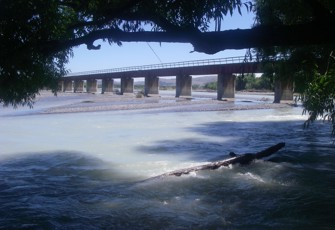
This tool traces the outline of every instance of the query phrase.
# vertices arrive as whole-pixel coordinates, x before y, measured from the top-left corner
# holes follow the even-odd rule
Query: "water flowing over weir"
[[[330,127],[326,124],[317,122],[308,130],[303,130],[302,125],[305,117],[301,116],[301,108],[292,108],[240,111],[183,112],[174,113],[166,112],[126,111],[37,115],[1,116],[0,153],[0,229],[191,229],[332,229],[335,223],[333,216],[335,209],[335,149],[330,136]],[[236,153],[257,152],[281,141],[286,142],[286,147],[267,161],[258,160],[248,166],[225,167],[212,171],[204,171],[180,177],[170,177],[144,182],[140,182],[147,178],[170,171],[226,158],[231,151]]]

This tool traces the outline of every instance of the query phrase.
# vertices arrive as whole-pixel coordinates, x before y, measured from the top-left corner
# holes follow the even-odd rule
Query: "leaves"
[[[75,45],[86,44],[89,49],[96,49],[100,46],[93,46],[94,41],[101,38],[112,44],[122,45],[121,41],[114,37],[95,37],[97,31],[109,30],[114,32],[165,31],[207,31],[212,19],[222,19],[222,15],[232,14],[236,7],[240,13],[242,5],[251,10],[251,3],[243,3],[239,0],[207,0],[203,1],[191,0],[170,0],[166,1],[154,0],[143,1],[139,0],[91,0],[87,1],[73,0],[14,0],[0,0],[0,104],[13,106],[24,105],[32,106],[35,96],[42,88],[47,87],[56,92],[58,87],[57,82],[66,72],[65,65],[72,53],[71,48]]]
[[[249,11],[256,10],[259,24],[276,25],[270,31],[278,30],[277,25],[287,24],[298,22],[310,21],[318,15],[315,9],[319,9],[320,4],[326,6],[319,11],[334,12],[334,3],[330,0],[315,1],[308,0],[307,8],[301,7],[305,1],[274,0],[260,1],[224,0],[165,0],[90,0],[86,1],[76,0],[0,0],[0,103],[7,105],[31,105],[35,96],[41,88],[46,87],[57,90],[57,80],[66,73],[65,65],[72,53],[72,47],[84,44],[90,49],[98,49],[100,45],[94,46],[94,41],[101,39],[105,40],[111,44],[121,45],[124,41],[187,42],[193,45],[195,51],[211,54],[229,48],[238,49],[255,46],[271,46],[271,39],[263,39],[270,36],[264,29],[257,29],[246,32],[241,30],[231,31],[223,31],[227,33],[215,33],[216,37],[211,33],[206,33],[212,28],[211,23],[216,22],[215,30],[220,31],[225,16],[230,15],[236,12],[241,14],[244,7]],[[322,37],[321,42],[329,42],[323,31],[328,35],[328,29],[333,23],[321,23],[316,25],[312,24],[313,31],[323,25],[317,33],[318,37]],[[292,32],[291,28],[282,27],[280,39],[284,38],[283,44],[287,44],[285,38],[295,36],[295,34],[286,36],[287,31]],[[272,53],[288,51],[284,48],[271,49]],[[314,36],[306,38],[309,42],[319,42]],[[317,7],[310,6],[317,2]],[[310,27],[310,23],[303,28]],[[292,53],[290,49],[287,53]]]
[[[314,121],[320,118],[326,121],[330,121],[333,126],[333,134],[335,134],[335,115],[334,111],[335,87],[335,66],[329,62],[335,63],[333,59],[328,56],[335,48],[334,44],[328,45],[310,46],[274,47],[259,49],[257,51],[259,56],[268,56],[285,55],[287,61],[272,64],[271,68],[267,68],[267,74],[274,73],[277,78],[290,78],[294,80],[295,84],[295,92],[302,94],[298,99],[302,101],[304,108],[303,113],[309,115],[308,120],[304,124],[306,128]],[[267,25],[272,24],[283,25],[287,25],[303,23],[308,23],[314,20],[323,20],[334,12],[335,7],[334,1],[326,0],[317,1],[311,0],[304,1],[300,0],[295,1],[287,0],[256,0],[255,3],[256,20],[258,25]]]
[[[314,121],[319,118],[323,119],[323,121],[328,121],[332,123],[333,129],[332,133],[335,134],[335,75],[334,68],[332,70],[323,75],[315,74],[317,75],[313,81],[309,84],[307,89],[301,97],[302,102],[304,107],[303,113],[309,115],[308,119],[305,123],[305,127],[307,127]]]
[[[15,107],[18,105],[25,105],[32,106],[36,95],[42,88],[47,87],[56,92],[58,85],[58,79],[66,73],[65,66],[71,54],[71,50],[67,49],[56,52],[49,52],[44,47],[45,43],[52,40],[71,38],[71,34],[66,26],[74,15],[62,6],[57,5],[59,1],[47,1],[39,0],[29,1],[27,5],[26,1],[20,0],[15,1],[1,0],[0,5],[0,12],[4,13],[1,18],[0,25],[0,103],[6,106],[11,105]],[[18,7],[18,5],[26,5],[24,7]]]

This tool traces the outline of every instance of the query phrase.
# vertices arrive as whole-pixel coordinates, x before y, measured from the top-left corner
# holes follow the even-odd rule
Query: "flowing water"
[[[3,110],[0,114],[0,229],[6,229],[335,229],[335,149],[328,124],[316,122],[308,131],[301,128],[305,118],[300,107],[278,109],[208,112],[168,112],[126,111],[56,114],[30,114],[26,112]],[[168,177],[157,180],[146,179],[169,171],[226,158],[231,151],[236,153],[257,152],[280,142],[286,142],[286,147],[267,161],[259,160],[247,166],[234,166],[211,171],[203,171],[180,177]]]

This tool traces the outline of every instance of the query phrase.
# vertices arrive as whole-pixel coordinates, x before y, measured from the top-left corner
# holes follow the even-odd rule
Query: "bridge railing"
[[[121,72],[137,71],[146,70],[160,69],[173,68],[183,67],[202,66],[213,65],[228,64],[241,63],[245,62],[245,56],[240,56],[236,57],[221,58],[215,59],[195,60],[191,61],[175,62],[168,63],[156,64],[137,66],[124,67],[108,69],[97,70],[80,72],[73,73],[69,73],[66,77],[80,76],[84,75],[88,75],[103,74]],[[250,62],[250,59],[247,60]]]

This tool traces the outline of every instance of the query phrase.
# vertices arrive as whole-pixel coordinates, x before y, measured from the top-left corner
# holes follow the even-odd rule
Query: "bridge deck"
[[[144,77],[145,79],[144,95],[155,94],[159,94],[159,77],[170,76],[176,76],[176,97],[183,96],[191,96],[192,92],[192,75],[218,74],[217,89],[217,96],[218,100],[225,98],[235,98],[235,80],[234,73],[258,73],[262,72],[262,66],[260,62],[254,58],[248,58],[244,57],[236,57],[178,62],[138,66],[91,71],[68,74],[60,81],[60,90],[64,91],[84,92],[84,85],[83,81],[86,80],[86,92],[97,92],[97,80],[102,79],[102,93],[109,92],[113,92],[114,78],[121,78],[121,94],[128,93],[133,93],[134,87],[134,78]],[[293,82],[282,82],[278,83],[277,98],[284,100],[289,100],[293,99]],[[281,58],[276,56],[276,59]]]
[[[219,74],[232,73],[255,73],[260,71],[260,67],[259,62],[252,60],[248,60],[243,56],[238,57],[234,57],[214,59],[199,60],[167,63],[148,65],[117,68],[71,73],[66,76],[68,79],[77,80],[97,79],[112,78],[117,78],[130,77],[134,78],[152,76],[166,76],[189,75]]]

